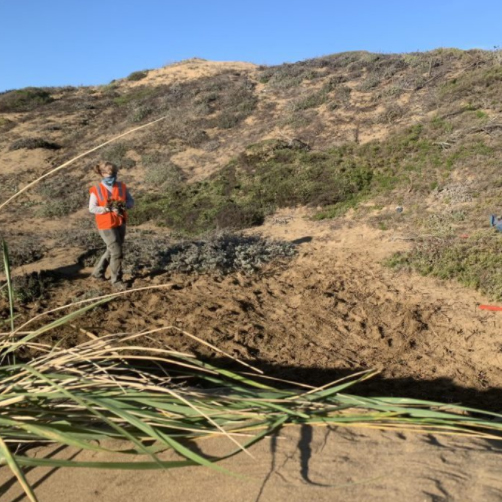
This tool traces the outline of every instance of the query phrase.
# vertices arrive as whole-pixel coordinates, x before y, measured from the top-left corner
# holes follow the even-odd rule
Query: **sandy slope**
[[[234,72],[236,75],[239,72],[249,72],[256,69],[258,66],[252,63],[240,62],[210,61],[198,58],[193,58],[170,64],[160,68],[149,70],[145,78],[137,81],[129,81],[126,79],[121,80],[122,85],[129,87],[134,87],[146,85],[157,85],[162,84],[166,85],[183,82],[191,80],[203,78],[220,74],[224,72]]]

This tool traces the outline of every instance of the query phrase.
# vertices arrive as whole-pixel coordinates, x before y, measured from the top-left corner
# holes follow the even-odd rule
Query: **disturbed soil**
[[[292,260],[269,265],[257,274],[234,273],[227,276],[142,273],[130,278],[131,288],[165,285],[159,289],[129,293],[95,310],[74,324],[76,339],[85,339],[88,334],[99,336],[108,333],[133,333],[164,328],[150,336],[151,346],[169,347],[216,359],[220,365],[235,364],[219,352],[183,334],[183,330],[272,376],[312,384],[323,384],[359,370],[377,369],[381,374],[371,382],[362,384],[356,391],[457,402],[499,411],[502,385],[501,356],[502,342],[500,313],[479,310],[479,305],[490,302],[479,294],[455,284],[389,269],[381,263],[395,251],[406,249],[410,244],[406,235],[377,230],[348,218],[341,222],[312,222],[302,210],[280,212],[258,229],[249,232],[296,243],[298,254]],[[111,292],[109,285],[95,282],[88,277],[91,269],[83,269],[54,288],[48,303],[53,306],[66,304],[70,300]]]

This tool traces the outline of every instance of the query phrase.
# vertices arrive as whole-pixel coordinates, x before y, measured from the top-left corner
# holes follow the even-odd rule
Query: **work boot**
[[[107,280],[105,276],[100,274],[100,275],[91,274],[91,278],[97,281],[105,281]]]
[[[127,290],[127,286],[124,282],[120,281],[118,281],[113,284],[112,285],[112,289],[115,291],[119,292]]]

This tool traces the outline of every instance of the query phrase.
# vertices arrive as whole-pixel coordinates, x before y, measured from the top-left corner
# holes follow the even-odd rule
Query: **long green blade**
[[[96,404],[100,404],[133,425],[147,434],[150,438],[159,440],[174,449],[184,457],[197,463],[226,473],[231,474],[230,472],[216,465],[212,462],[192,451],[166,434],[154,428],[138,419],[136,417],[122,409],[117,407],[109,400],[95,400]]]
[[[111,420],[92,406],[92,400],[88,398],[87,399],[83,399],[63,388],[55,382],[43,375],[33,368],[26,365],[26,369],[45,381],[60,391],[68,398],[76,402],[87,410],[92,414],[99,418],[109,426],[117,431],[124,438],[129,440],[137,446],[142,452],[151,456],[154,461],[158,461],[157,457],[146,449],[142,443],[135,437],[122,427]]]

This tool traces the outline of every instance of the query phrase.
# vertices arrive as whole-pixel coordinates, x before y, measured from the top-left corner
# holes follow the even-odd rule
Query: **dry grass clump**
[[[0,132],[6,132],[16,127],[16,122],[5,117],[0,117]]]
[[[480,290],[484,294],[496,300],[502,300],[502,258],[500,250],[502,235],[494,230],[480,230],[467,238],[462,238],[455,234],[441,235],[425,238],[417,243],[413,250],[407,253],[396,253],[386,262],[389,266],[399,269],[415,270],[424,275],[431,275],[444,280],[455,280],[464,286]]]
[[[145,70],[141,71],[135,71],[128,75],[127,80],[130,81],[138,81],[143,79],[146,78],[149,72],[149,70]]]
[[[376,119],[376,123],[385,123],[389,124],[394,123],[405,115],[405,112],[402,107],[395,103],[387,106],[385,110],[381,113],[380,113]]]
[[[24,182],[24,178],[22,181],[22,177],[15,173],[3,174],[5,175],[0,174],[0,200],[4,200],[10,197],[14,194],[19,190],[20,183]]]
[[[42,138],[36,137],[29,137],[27,138],[22,138],[13,142],[10,146],[8,150],[13,151],[23,149],[39,149],[57,150],[61,148],[61,146],[54,142],[48,141]]]
[[[259,75],[260,82],[268,84],[271,87],[278,90],[283,90],[293,88],[298,86],[306,79],[310,76],[318,76],[312,70],[312,69],[301,64],[282,64],[284,65],[262,68],[262,69]]]
[[[67,176],[65,177],[59,177],[49,178],[41,182],[36,189],[37,193],[42,196],[44,200],[42,205],[39,210],[40,214],[45,217],[61,217],[72,213],[86,206],[88,195],[87,190],[83,189],[75,189],[82,186],[79,179],[74,176]]]
[[[186,180],[186,176],[181,168],[171,161],[159,155],[149,155],[142,158],[145,169],[145,173],[144,178],[145,182],[149,187],[159,189],[176,186],[180,184]]]
[[[499,108],[500,104],[498,98],[502,88],[502,66],[489,66],[484,64],[468,73],[463,74],[444,83],[440,87],[440,96],[442,100],[448,102],[457,101],[461,99],[467,99],[472,103],[480,107],[494,107]]]
[[[350,104],[350,101],[352,89],[348,86],[342,85],[337,88],[335,92],[335,99],[337,103],[340,103],[346,106]]]
[[[110,162],[119,166],[124,169],[132,168],[136,165],[135,161],[127,156],[128,151],[133,147],[127,142],[118,142],[107,147],[102,151],[101,156],[102,159]]]
[[[135,123],[141,122],[145,119],[152,115],[155,111],[153,107],[147,105],[143,106],[140,105],[133,108],[130,113],[128,117],[130,122]]]
[[[256,84],[250,80],[246,78],[238,80],[233,79],[231,75],[224,75],[217,80],[212,81],[211,84],[206,87],[205,92],[209,92],[204,103],[208,108],[203,112],[210,115],[215,112],[220,112],[213,118],[208,118],[206,122],[206,127],[217,127],[221,129],[229,129],[236,126],[249,116],[250,116],[257,106],[258,99],[254,91]]]
[[[375,74],[370,74],[357,86],[357,90],[364,92],[368,92],[371,91],[377,87],[378,87],[381,82],[381,78],[379,75]]]
[[[436,188],[432,193],[433,198],[446,204],[459,204],[473,201],[473,188],[471,183],[467,183],[450,183],[444,186]]]

